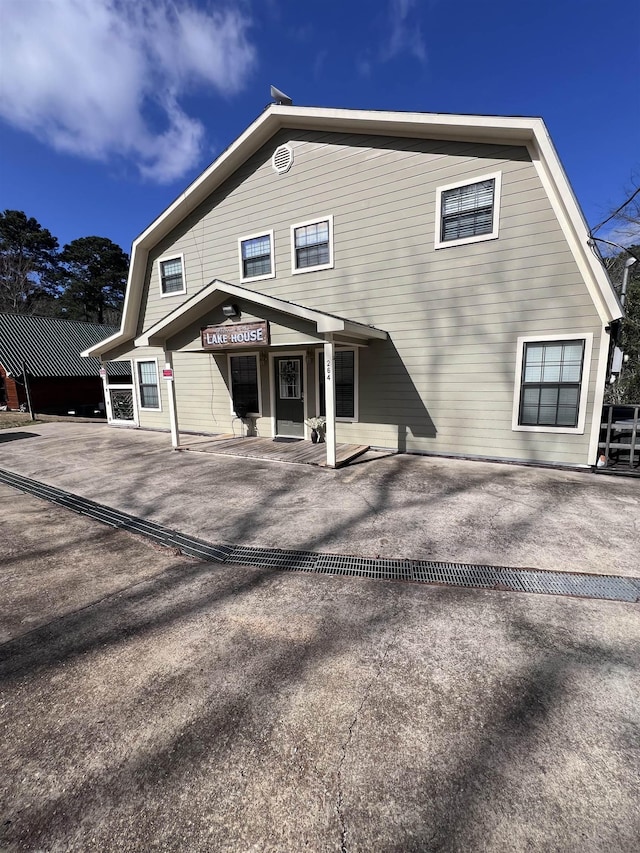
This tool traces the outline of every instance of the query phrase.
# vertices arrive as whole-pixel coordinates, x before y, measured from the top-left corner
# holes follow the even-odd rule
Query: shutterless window
[[[584,340],[571,340],[537,343],[526,343],[523,358],[519,421],[520,425],[571,427],[577,427],[578,420],[584,353]]]
[[[184,291],[184,281],[182,263],[182,258],[175,258],[160,262],[161,286],[163,294],[168,294],[182,292]]]
[[[157,366],[155,361],[142,361],[137,363],[138,373],[138,379],[141,408],[152,409],[160,409],[160,404],[158,383]]]
[[[271,275],[272,271],[271,242],[271,238],[269,234],[252,238],[241,241],[242,275],[244,279]]]
[[[303,269],[311,267],[327,266],[331,263],[330,240],[330,227],[328,219],[318,222],[301,226],[294,228],[294,239],[295,269]]]
[[[336,401],[336,418],[354,419],[355,415],[355,354],[353,350],[337,350],[335,356],[334,377]],[[319,363],[320,415],[326,416],[325,382],[323,358],[320,358]]]
[[[441,242],[460,240],[493,233],[494,223],[495,179],[491,178],[480,182],[458,187],[443,191],[441,197]]]
[[[231,356],[230,361],[232,398],[235,412],[237,403],[243,406],[248,413],[259,414],[259,400],[257,358],[254,354],[246,356]]]

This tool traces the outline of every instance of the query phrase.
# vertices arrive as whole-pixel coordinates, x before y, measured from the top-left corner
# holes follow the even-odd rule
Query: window
[[[498,219],[501,173],[483,177],[472,183],[460,183],[438,188],[437,193],[436,237],[435,248],[441,248],[446,246],[459,245],[498,237]]]
[[[239,410],[257,417],[261,412],[260,400],[257,355],[242,355],[240,356],[229,356],[231,384],[231,392],[233,411],[240,414]]]
[[[546,340],[539,338],[520,338],[518,344],[516,391],[514,398],[514,429],[559,432],[584,432],[588,375],[592,344],[592,335],[569,335],[555,340]]]
[[[273,231],[260,235],[243,238],[239,241],[240,249],[240,273],[242,281],[270,278],[275,277],[275,267],[273,253]]]
[[[140,407],[146,409],[160,410],[160,398],[158,380],[158,372],[156,359],[147,361],[137,361],[137,370]]]
[[[356,352],[352,350],[336,350],[335,357],[334,373],[336,406],[336,419],[357,421],[356,409],[357,405],[356,380]],[[323,351],[319,355],[319,414],[325,417],[326,411],[324,363]]]
[[[161,286],[161,296],[168,296],[185,293],[186,289],[184,277],[184,270],[183,255],[159,260],[159,271]]]
[[[314,271],[333,267],[333,216],[292,226],[292,269],[293,273]]]

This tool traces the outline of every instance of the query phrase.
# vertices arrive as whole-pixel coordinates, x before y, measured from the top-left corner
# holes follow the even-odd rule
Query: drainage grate
[[[640,578],[538,570],[432,561],[380,559],[316,553],[304,550],[288,550],[212,544],[165,527],[16,474],[0,469],[0,482],[111,526],[137,534],[196,558],[220,563],[252,566],[280,571],[297,571],[385,580],[395,580],[473,588],[569,596],[630,602],[640,601]]]

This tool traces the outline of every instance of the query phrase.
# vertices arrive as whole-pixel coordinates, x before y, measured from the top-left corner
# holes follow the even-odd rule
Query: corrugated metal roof
[[[26,362],[28,374],[37,377],[63,377],[96,376],[100,368],[99,358],[82,358],[80,353],[118,331],[118,327],[88,323],[56,318],[4,313],[0,313],[0,362],[6,370],[16,376],[22,375],[22,363]],[[108,373],[123,375],[131,368],[127,362],[117,367],[113,362]]]

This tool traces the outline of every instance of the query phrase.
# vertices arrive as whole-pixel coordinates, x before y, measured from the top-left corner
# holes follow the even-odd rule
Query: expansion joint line
[[[340,853],[348,853],[347,842],[347,828],[343,809],[344,799],[342,779],[342,770],[353,735],[354,730],[363,709],[368,700],[373,687],[379,678],[390,650],[397,640],[399,630],[398,626],[388,642],[382,655],[379,660],[375,673],[365,688],[360,704],[356,710],[348,728],[347,736],[342,746],[342,752],[337,772],[337,786],[336,809],[340,825],[341,837]],[[395,618],[400,614],[396,613]]]

